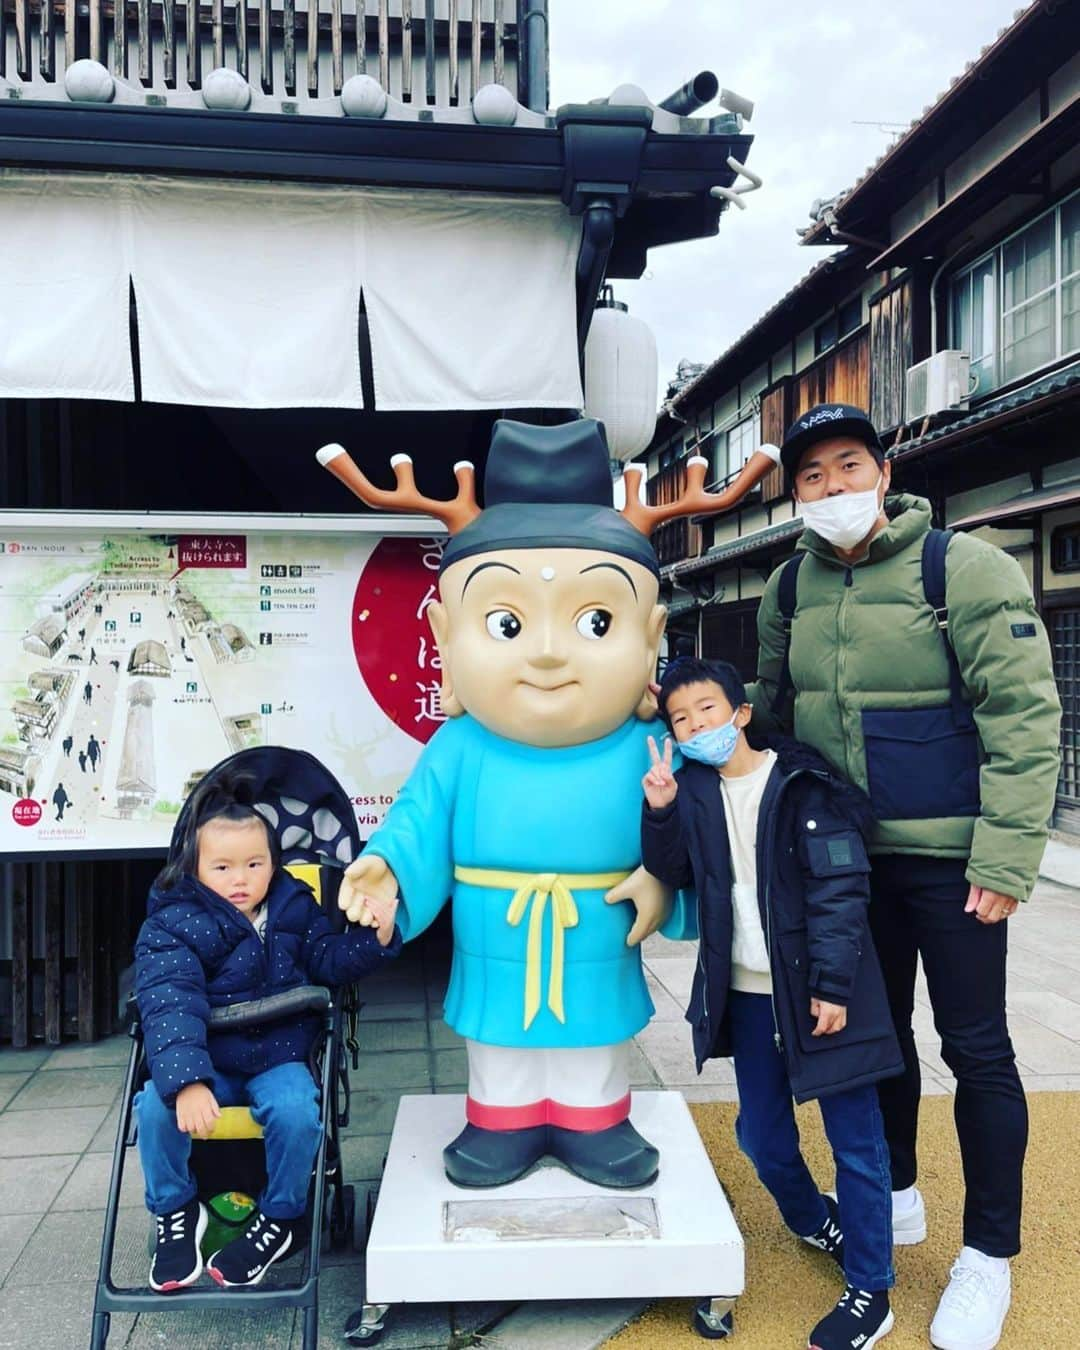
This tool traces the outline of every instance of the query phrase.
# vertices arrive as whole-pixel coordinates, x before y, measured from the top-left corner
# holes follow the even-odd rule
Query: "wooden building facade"
[[[895,488],[929,497],[939,524],[974,531],[1015,556],[1027,574],[1051,637],[1063,708],[1062,769],[1055,822],[1061,829],[1080,830],[1080,321],[1080,6],[1034,0],[850,190],[820,207],[802,242],[835,250],[695,380],[667,401],[649,451],[651,493],[676,493],[690,452],[710,456],[714,484],[729,480],[760,442],[781,443],[786,426],[816,402],[841,401],[868,408],[889,450]],[[670,528],[662,544],[665,581],[671,588],[674,633],[693,640],[702,653],[732,659],[749,679],[756,671],[756,612],[767,577],[792,551],[801,527],[778,470],[739,510],[714,522]],[[934,400],[907,373],[933,356],[935,368],[954,359],[958,352],[971,384]]]

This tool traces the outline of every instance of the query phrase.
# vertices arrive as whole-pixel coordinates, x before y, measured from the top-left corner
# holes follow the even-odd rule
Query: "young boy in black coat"
[[[699,956],[688,1012],[698,1069],[708,1057],[733,1056],[740,1106],[736,1135],[791,1231],[832,1256],[845,1272],[846,1288],[835,1308],[816,1325],[807,1344],[819,1350],[870,1350],[894,1325],[887,1291],[892,1285],[891,1177],[875,1083],[903,1069],[867,921],[869,865],[863,839],[868,807],[864,796],[837,778],[816,751],[789,739],[752,747],[743,733],[752,713],[739,675],[728,663],[681,658],[668,666],[660,690],[660,707],[685,761],[674,774],[670,739],[662,754],[650,740],[652,764],[644,779],[642,852],[645,869],[674,888],[696,888]],[[818,1099],[836,1167],[837,1199],[820,1193],[801,1156],[792,1100]]]

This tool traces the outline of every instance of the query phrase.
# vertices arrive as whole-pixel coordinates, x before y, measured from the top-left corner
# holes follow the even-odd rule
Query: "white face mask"
[[[884,476],[880,474],[874,488],[865,491],[844,493],[810,502],[799,501],[798,506],[805,525],[835,547],[848,550],[853,548],[868,536],[879,516],[882,504],[877,494]]]

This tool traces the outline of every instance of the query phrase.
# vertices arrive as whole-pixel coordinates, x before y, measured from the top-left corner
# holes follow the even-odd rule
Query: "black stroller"
[[[298,1283],[239,1290],[194,1286],[163,1297],[146,1287],[118,1287],[111,1277],[126,1151],[135,1145],[137,1124],[132,1101],[148,1075],[142,1029],[132,1000],[132,1039],[113,1159],[94,1308],[91,1347],[98,1350],[106,1344],[112,1313],[224,1308],[303,1310],[303,1350],[316,1350],[318,1330],[318,1283],[322,1242],[340,1250],[354,1241],[355,1191],[343,1180],[338,1131],[348,1125],[349,1095],[347,1049],[357,1065],[356,1021],[359,1011],[355,990],[306,986],[211,1012],[211,1025],[237,1027],[263,1025],[304,1010],[319,1012],[324,1026],[312,1052],[311,1070],[320,1087],[322,1138],[314,1166],[308,1205],[309,1238]],[[360,842],[352,806],[342,787],[321,763],[306,752],[274,747],[245,750],[216,765],[206,779],[240,769],[250,778],[256,807],[277,835],[284,866],[312,888],[317,900],[344,926],[336,899],[342,869],[360,853]],[[191,1165],[203,1202],[223,1191],[243,1190],[255,1196],[265,1183],[265,1162],[260,1130],[245,1107],[226,1109],[213,1138],[193,1141]],[[174,831],[170,853],[178,848],[191,809],[188,797]]]

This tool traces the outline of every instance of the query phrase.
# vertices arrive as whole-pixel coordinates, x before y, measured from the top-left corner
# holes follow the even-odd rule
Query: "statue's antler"
[[[396,487],[392,490],[378,488],[366,477],[341,445],[330,444],[317,451],[316,459],[366,504],[385,510],[424,513],[441,520],[451,534],[457,533],[480,514],[475,492],[475,471],[472,463],[462,460],[453,466],[458,485],[457,497],[446,502],[423,496],[416,487],[411,457],[406,454],[393,455],[390,462],[396,478]]]
[[[781,460],[778,447],[766,444],[755,451],[733,482],[720,493],[709,493],[704,486],[709,461],[701,456],[691,456],[686,463],[686,486],[677,500],[663,505],[649,506],[640,502],[639,489],[644,470],[640,464],[627,465],[624,471],[626,501],[621,513],[638,529],[647,536],[659,525],[670,519],[696,514],[716,514],[737,505]]]

